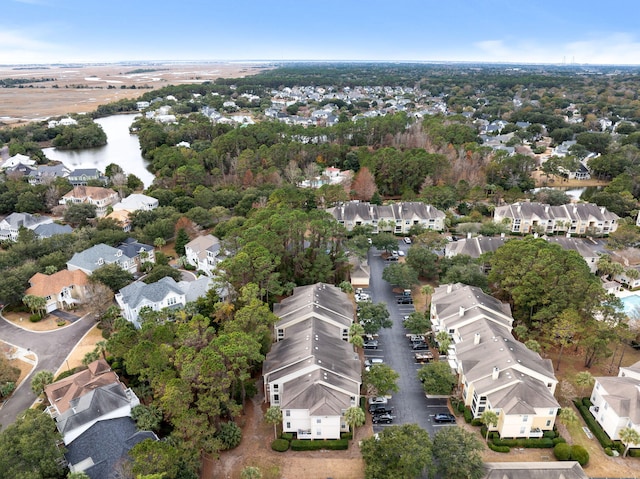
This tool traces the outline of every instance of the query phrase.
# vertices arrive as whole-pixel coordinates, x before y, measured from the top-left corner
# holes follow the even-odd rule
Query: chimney
[[[459,317],[465,316],[464,315],[465,310],[463,306],[460,306],[459,309]]]
[[[500,234],[500,236],[503,240],[505,237],[505,233],[504,232]]]
[[[452,292],[452,286],[453,286],[452,284],[448,284],[447,287],[447,292],[448,294]]]
[[[494,380],[498,379],[499,375],[499,368],[496,366],[494,366],[492,373],[492,379]]]
[[[467,239],[471,239],[472,235],[472,234],[471,232],[467,232]]]
[[[600,210],[602,215],[603,214],[604,216],[606,208],[605,207],[601,207]]]
[[[549,205],[545,205],[545,213],[548,213],[549,211]]]
[[[478,345],[480,342],[480,333],[475,333],[474,338],[474,345]]]
[[[566,235],[567,238],[571,238],[571,233],[569,232],[567,232]]]

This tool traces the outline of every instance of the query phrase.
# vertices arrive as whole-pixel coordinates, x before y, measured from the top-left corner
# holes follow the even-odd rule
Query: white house
[[[158,199],[142,194],[137,194],[133,193],[112,206],[114,211],[124,210],[130,212],[141,210],[144,211],[150,211],[158,207],[159,203]]]
[[[213,276],[214,271],[216,266],[221,259],[220,254],[221,247],[220,240],[211,234],[197,237],[185,245],[185,255],[189,264],[204,272],[209,276]]]
[[[612,440],[620,440],[619,433],[621,429],[631,427],[640,433],[640,361],[628,367],[621,367],[617,377],[596,377],[591,396],[592,405],[589,410],[596,420]],[[640,446],[635,444],[636,448]]]
[[[50,224],[54,221],[51,217],[45,216],[34,215],[27,213],[12,213],[0,221],[0,240],[17,241],[20,228],[25,228],[31,230],[35,230],[39,225]]]
[[[94,205],[96,208],[96,216],[99,218],[106,216],[107,212],[107,209],[118,201],[118,194],[113,190],[109,188],[85,186],[75,186],[71,191],[66,194],[59,200],[59,204],[64,205],[69,204],[86,203]]]
[[[361,362],[353,347],[343,336],[343,326],[354,314],[353,302],[335,286],[319,283],[314,285],[298,288],[282,307],[273,307],[276,314],[283,313],[284,317],[276,324],[277,338],[263,365],[265,400],[274,406],[279,406],[283,413],[283,431],[295,433],[298,439],[335,439],[340,437],[340,433],[350,430],[343,416],[346,410],[359,404],[361,380]],[[344,310],[349,301],[349,314]]]

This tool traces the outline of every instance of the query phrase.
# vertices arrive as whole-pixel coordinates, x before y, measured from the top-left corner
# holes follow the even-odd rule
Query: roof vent
[[[492,375],[492,379],[494,380],[498,379],[499,375],[499,368],[496,366],[493,367]]]

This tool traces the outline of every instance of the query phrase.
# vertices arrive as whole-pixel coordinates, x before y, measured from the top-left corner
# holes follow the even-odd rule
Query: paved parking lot
[[[376,249],[372,248],[369,253],[369,262],[371,273],[369,292],[374,303],[386,302],[393,324],[392,328],[382,329],[379,334],[379,345],[377,350],[365,350],[365,358],[383,358],[386,363],[399,374],[398,386],[400,391],[394,394],[388,404],[394,408],[392,413],[395,417],[394,424],[414,423],[419,425],[432,435],[443,427],[449,427],[453,424],[436,424],[433,420],[434,414],[449,412],[446,399],[431,398],[427,400],[420,382],[417,378],[417,372],[423,366],[416,362],[410,343],[406,336],[407,332],[402,325],[402,318],[415,310],[413,304],[397,304],[397,294],[392,291],[392,286],[382,279],[382,272],[389,263],[383,260]],[[383,424],[376,424],[373,432],[378,432],[389,425]],[[406,252],[409,247],[401,240],[398,248]]]

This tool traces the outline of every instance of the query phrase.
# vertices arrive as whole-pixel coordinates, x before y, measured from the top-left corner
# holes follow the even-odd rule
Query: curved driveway
[[[19,413],[30,407],[36,399],[30,387],[31,377],[36,373],[43,370],[47,370],[55,373],[63,364],[67,357],[82,338],[96,323],[91,314],[87,315],[68,326],[51,331],[43,332],[36,332],[23,329],[6,320],[0,313],[0,340],[23,350],[27,350],[35,354],[37,358],[35,367],[14,392],[10,399],[0,407],[0,425],[4,428],[14,422]]]

